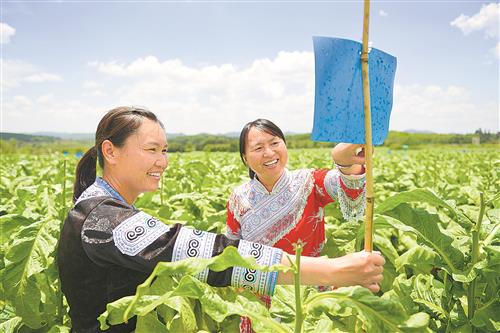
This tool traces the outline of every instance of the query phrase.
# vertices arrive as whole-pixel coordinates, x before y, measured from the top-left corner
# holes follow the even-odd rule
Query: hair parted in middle
[[[247,165],[245,158],[245,153],[247,141],[248,133],[251,128],[255,128],[259,130],[278,137],[283,140],[286,146],[286,140],[284,135],[281,129],[275,124],[269,120],[265,119],[257,119],[253,121],[246,124],[241,131],[239,141],[239,145],[240,157],[244,164]],[[255,173],[249,167],[249,176],[252,180],[255,176]]]

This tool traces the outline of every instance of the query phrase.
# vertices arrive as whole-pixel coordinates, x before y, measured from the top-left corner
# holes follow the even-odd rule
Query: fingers
[[[374,284],[371,284],[365,287],[367,288],[371,291],[375,293],[379,291],[380,290],[380,286],[376,283],[372,283]]]
[[[373,264],[379,266],[383,266],[385,263],[385,258],[382,256],[380,251],[365,252],[364,250],[360,252],[362,253],[369,258],[366,258]]]
[[[374,265],[379,266],[383,266],[385,263],[385,259],[378,251],[376,252],[372,252],[369,258]]]
[[[374,266],[373,269],[374,274],[379,275],[381,275],[382,274],[384,270],[383,266]]]

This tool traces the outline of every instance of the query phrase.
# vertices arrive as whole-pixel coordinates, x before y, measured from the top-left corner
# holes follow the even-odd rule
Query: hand
[[[340,165],[347,166],[351,167],[339,167],[339,171],[343,174],[348,175],[359,175],[364,173],[365,171],[364,165],[365,161],[364,150],[364,145],[360,144],[338,143],[332,150],[332,159],[335,164]]]
[[[332,150],[332,159],[336,164],[343,165],[355,165],[353,164],[363,165],[365,164],[364,145],[362,144],[338,143]]]
[[[362,252],[353,253],[339,258],[331,259],[337,272],[332,278],[334,279],[333,284],[337,287],[360,285],[367,288],[373,292],[378,292],[380,289],[379,283],[383,280],[383,265],[385,264],[385,260],[377,250],[371,253],[362,251]]]
[[[359,285],[367,288],[373,292],[378,292],[380,289],[379,284],[382,280],[383,267],[385,260],[378,251],[369,253],[363,251],[332,259],[321,257],[313,257],[301,256],[301,283],[304,285],[311,285],[316,286],[321,285],[325,286],[329,285],[339,287]],[[280,272],[277,279],[277,284],[294,284],[294,279],[293,275],[290,271],[286,273]],[[281,264],[288,266],[291,260],[295,260],[294,256],[284,253]]]

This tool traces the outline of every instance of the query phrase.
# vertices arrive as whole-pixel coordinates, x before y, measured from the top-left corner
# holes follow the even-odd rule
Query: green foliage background
[[[374,295],[359,286],[320,293],[316,288],[302,288],[300,297],[304,316],[303,331],[330,332],[434,331],[445,332],[498,331],[500,327],[499,277],[500,267],[499,177],[500,163],[497,149],[447,149],[395,150],[377,147],[374,169],[376,201],[374,245],[387,259],[381,293]],[[0,264],[1,290],[0,332],[66,332],[70,325],[66,304],[60,291],[55,261],[57,241],[62,222],[71,204],[73,174],[77,161],[74,155],[55,154],[45,155],[2,154],[0,158]],[[250,316],[256,324],[255,329],[260,332],[292,332],[297,321],[296,295],[292,287],[277,287],[270,314],[251,293],[237,293],[233,288],[212,288],[188,276],[206,267],[221,269],[234,264],[256,267],[254,262],[239,257],[235,252],[227,251],[220,257],[212,260],[161,264],[135,295],[110,304],[100,322],[118,323],[130,315],[139,315],[137,332],[181,331],[186,332],[208,331],[235,332],[241,314]],[[162,190],[142,195],[137,202],[137,206],[168,224],[178,223],[213,232],[223,232],[225,227],[225,203],[232,188],[247,180],[247,172],[236,153],[170,153],[170,165],[162,180]],[[363,221],[343,221],[337,207],[334,203],[326,208],[327,240],[323,254],[333,257],[361,249],[363,242]],[[307,167],[323,168],[331,166],[328,149],[291,149],[289,169]],[[182,279],[173,272],[186,274]]]

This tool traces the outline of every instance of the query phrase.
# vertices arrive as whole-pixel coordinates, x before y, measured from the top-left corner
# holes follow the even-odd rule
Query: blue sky
[[[312,36],[327,36],[361,40],[363,4],[357,1],[247,2],[228,1],[146,2],[76,1],[3,1],[1,16],[2,77],[1,130],[9,132],[57,131],[62,132],[93,132],[103,114],[112,107],[120,105],[138,105],[147,107],[159,115],[169,132],[198,133],[219,133],[239,131],[246,122],[262,117],[273,120],[285,131],[308,132],[312,129],[314,102],[314,62],[312,50]],[[390,128],[394,130],[418,129],[444,133],[468,133],[480,128],[499,131],[499,3],[488,1],[373,1],[371,7],[370,38],[373,46],[398,57],[398,63]]]

